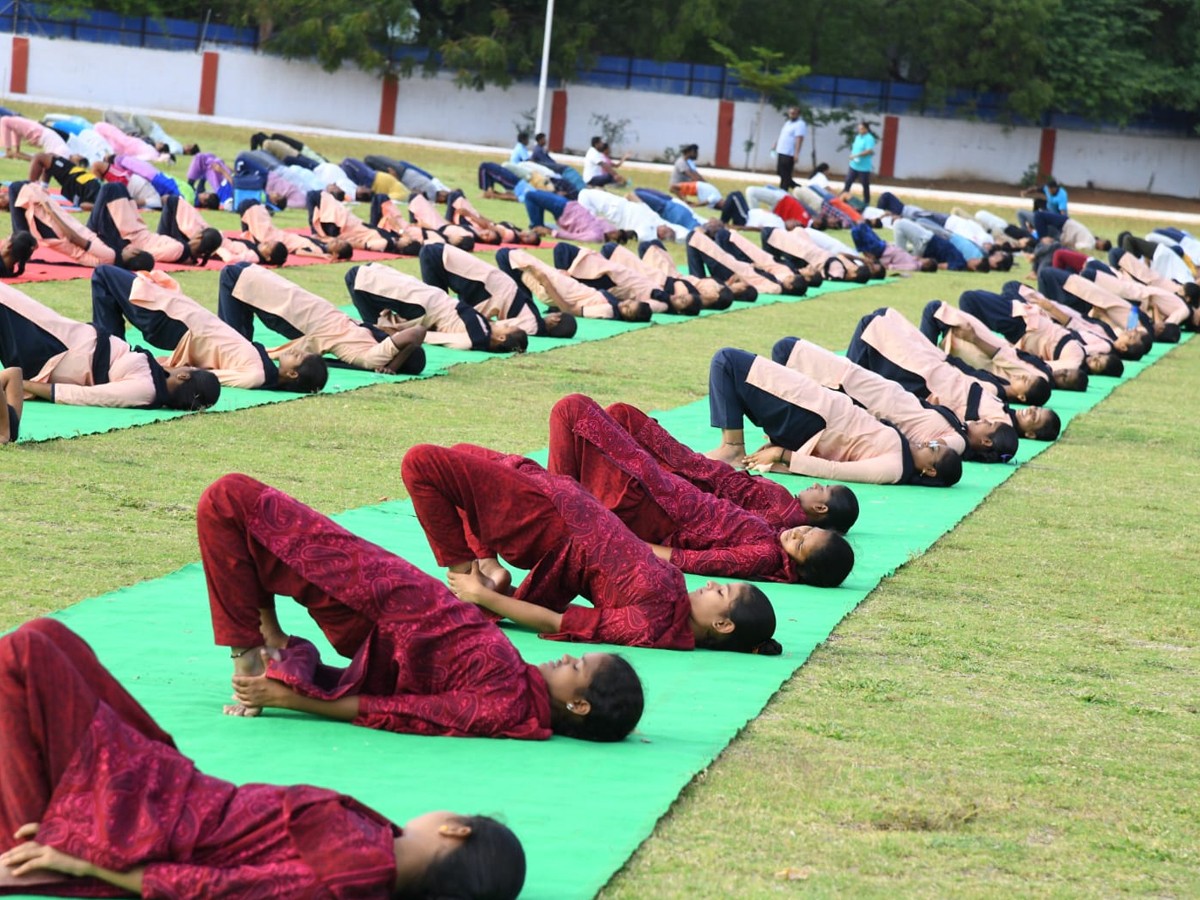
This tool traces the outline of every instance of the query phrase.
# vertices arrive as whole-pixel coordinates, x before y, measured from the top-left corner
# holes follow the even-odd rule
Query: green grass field
[[[1200,730],[1200,622],[1192,594],[1200,575],[1194,547],[1194,501],[1200,482],[1192,388],[1200,376],[1200,343],[1183,346],[1073,424],[1057,446],[1022,469],[955,530],[874,592],[713,766],[699,775],[652,837],[603,893],[605,897],[910,896],[1200,896],[1200,812],[1195,800]],[[197,559],[192,512],[201,489],[226,471],[246,471],[330,513],[402,495],[399,462],[412,443],[472,441],[516,452],[546,445],[546,415],[556,399],[572,390],[652,408],[669,408],[704,395],[710,354],[727,344],[765,353],[785,333],[841,350],[859,316],[885,304],[914,317],[932,296],[954,301],[963,289],[1000,284],[1007,276],[939,273],[796,304],[752,309],[554,352],[461,367],[447,376],[223,414],[206,414],[105,435],[0,448],[0,504],[6,524],[0,554],[0,627],[166,572]],[[389,146],[453,184],[473,185],[478,156]],[[89,317],[88,282],[28,285],[27,292],[72,316]],[[180,123],[167,130],[232,159],[247,136],[229,129]],[[342,301],[344,265],[284,270],[288,278]],[[215,307],[216,274],[188,272],[179,279],[194,297]],[[370,142],[312,139],[331,158],[367,153]],[[1148,228],[1143,221],[1083,218],[1099,235]],[[490,200],[479,207],[496,218],[519,218],[520,206]],[[0,178],[25,177],[24,164],[0,160]],[[665,185],[666,176],[637,174],[638,185]],[[212,224],[233,228],[234,216],[213,214]],[[302,224],[302,213],[288,211],[283,224]]]

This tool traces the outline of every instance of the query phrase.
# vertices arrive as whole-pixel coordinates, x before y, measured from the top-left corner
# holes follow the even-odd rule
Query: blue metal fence
[[[84,41],[170,50],[198,50],[204,43],[258,49],[257,29],[222,24],[133,16],[97,11],[66,19],[53,19],[46,4],[14,2],[0,10],[0,32],[23,33]],[[921,86],[905,83],[809,74],[792,85],[792,92],[803,102],[818,108],[856,108],[876,114],[929,114],[993,121],[1003,120],[1006,97],[1000,93],[953,91],[933,101]],[[578,84],[683,95],[713,99],[757,100],[757,93],[742,87],[725,66],[682,62],[669,62],[601,55],[591,67],[578,69],[571,82]],[[1200,117],[1172,110],[1148,110],[1146,114],[1125,126],[1127,130],[1194,134]],[[1086,129],[1105,125],[1067,114],[1053,114],[1032,125]],[[394,62],[424,63],[431,51],[416,47],[400,47],[394,53]]]
[[[203,43],[253,48],[257,47],[257,28],[242,28],[220,24],[136,16],[123,16],[112,12],[92,11],[70,18],[53,18],[44,4],[11,2],[0,13],[0,32],[21,33],[52,38],[63,38],[80,41],[171,50],[196,50]]]

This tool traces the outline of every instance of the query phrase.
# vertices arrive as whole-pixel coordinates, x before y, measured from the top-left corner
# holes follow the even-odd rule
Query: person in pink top
[[[57,896],[221,897],[230,900],[283,900],[287,898],[424,896],[516,900],[525,879],[525,858],[520,842],[509,829],[488,817],[439,812],[416,817],[401,828],[352,798],[308,785],[235,784],[200,773],[169,736],[111,674],[84,641],[56,619],[31,620],[0,640],[0,815],[0,894],[48,893]]]
[[[126,154],[151,163],[163,163],[173,161],[173,157],[164,145],[154,146],[140,138],[129,135],[109,123],[103,121],[95,123],[94,128],[99,135],[119,154]]]
[[[94,325],[73,321],[6,285],[0,284],[0,365],[21,367],[26,395],[65,405],[135,408],[165,407],[188,410],[204,409],[216,403],[220,395],[220,382],[209,372],[190,367],[164,368],[147,351],[135,349],[119,338],[98,330]]]
[[[458,296],[460,300],[471,305],[487,319],[494,335],[516,328],[528,336],[570,338],[576,331],[575,317],[571,313],[559,311],[542,316],[524,284],[510,276],[504,269],[450,244],[426,244],[420,252],[421,277],[427,283]],[[498,261],[507,259],[510,248],[497,251]]]
[[[1006,462],[1015,455],[1018,445],[1018,435],[1012,424],[1005,419],[965,421],[947,406],[922,400],[898,383],[808,341],[785,336],[772,347],[772,361],[803,373],[829,389],[841,391],[877,418],[895,425],[911,442],[919,444],[937,441],[969,460],[989,463]]]
[[[126,321],[138,329],[150,344],[162,350],[172,351],[170,357],[162,361],[166,367],[188,366],[211,371],[225,387],[313,393],[320,391],[327,381],[328,371],[324,358],[299,346],[290,348],[274,361],[261,344],[248,340],[217,316],[183,293],[178,283],[162,272],[132,273],[110,265],[98,267],[92,277],[92,323],[109,334],[124,334]]]
[[[1004,387],[995,376],[954,360],[895,309],[882,308],[861,318],[850,340],[846,355],[849,360],[900,384],[924,402],[945,406],[968,424],[977,421],[987,423],[1008,422],[1016,429],[1020,438],[1047,441],[1056,439],[1061,429],[1060,419],[1053,410],[1035,405],[1008,410]],[[1041,402],[1050,397],[1048,382],[1042,379],[1039,383],[1044,391]]]
[[[267,352],[276,360],[298,347],[313,353],[330,354],[351,367],[388,374],[419,374],[426,364],[422,345],[426,330],[418,326],[389,335],[370,323],[356,322],[324,298],[305,290],[274,272],[254,264],[240,263],[224,267],[219,280],[218,315],[249,341],[253,338],[255,317],[290,342]]]
[[[14,233],[35,233],[40,245],[69,257],[81,265],[92,267],[116,263],[116,253],[94,233],[76,219],[63,212],[60,205],[39,182],[14,182],[9,186],[10,196],[14,198],[11,210]],[[129,255],[137,252],[129,248]]]
[[[401,243],[397,234],[382,228],[368,225],[352,213],[331,192],[327,191],[309,191],[306,198],[309,223],[312,233],[318,240],[325,241],[339,239],[348,243],[352,248],[377,252],[401,254],[416,252]]]
[[[32,155],[21,152],[22,142],[29,144],[56,156],[67,157],[71,154],[65,140],[51,128],[29,119],[19,116],[1,116],[0,121],[0,142],[4,144],[6,158],[32,160]]]
[[[961,480],[962,457],[937,440],[919,444],[909,440],[894,426],[880,421],[844,394],[827,389],[806,375],[745,351],[725,347],[714,355],[710,367],[709,401],[711,424],[721,430],[722,444],[709,454],[724,461],[767,471],[788,472],[862,483],[950,486]],[[743,428],[747,418],[766,432],[768,443],[757,451],[747,452]]]
[[[276,245],[281,245],[284,249],[283,260],[288,254],[305,257],[312,257],[331,260],[344,260],[352,258],[353,249],[348,242],[337,238],[321,243],[310,237],[281,229],[275,225],[269,209],[263,203],[253,202],[241,210],[241,223],[244,231],[240,238],[255,245],[259,256],[271,264],[282,265]]]
[[[170,235],[150,232],[123,184],[111,182],[101,188],[87,222],[87,227],[116,253],[126,268],[147,270],[153,268],[156,262],[174,262],[205,265],[210,257],[221,247],[223,240],[221,233],[213,228],[206,228],[197,235],[184,241]]]
[[[450,296],[444,290],[385,265],[373,264],[352,267],[347,273],[345,281],[353,303],[363,320],[386,333],[395,334],[417,326],[425,331],[424,342],[454,349],[490,352],[509,352],[510,332],[493,334],[490,322],[474,307]]]
[[[498,263],[506,271],[537,299],[555,309],[579,318],[616,319],[633,322],[649,322],[653,310],[647,302],[631,299],[620,299],[609,291],[596,288],[577,280],[564,271],[523,250],[512,250]]]

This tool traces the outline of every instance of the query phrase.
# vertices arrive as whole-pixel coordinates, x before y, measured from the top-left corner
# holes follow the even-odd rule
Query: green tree
[[[778,109],[797,103],[791,86],[810,71],[809,66],[797,64],[782,65],[783,53],[757,46],[751,47],[751,56],[747,58],[738,57],[731,49],[715,41],[710,41],[711,46],[724,60],[741,86],[758,93],[759,103],[750,135],[743,144],[746,153],[748,166],[750,151],[761,142],[761,131],[763,117],[767,103]]]

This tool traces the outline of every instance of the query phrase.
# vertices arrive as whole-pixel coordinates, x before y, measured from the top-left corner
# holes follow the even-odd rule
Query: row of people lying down
[[[854,557],[838,531],[852,527],[858,506],[848,488],[816,485],[793,496],[782,486],[688,450],[642,412],[621,403],[606,410],[578,394],[560,401],[551,414],[549,471],[528,460],[470,446],[412,448],[401,472],[438,563],[447,567],[450,589],[294,500],[245,476],[226,476],[207,490],[198,507],[197,524],[217,645],[229,647],[234,667],[232,715],[253,716],[268,708],[284,708],[394,731],[543,739],[554,733],[590,740],[622,740],[637,724],[644,704],[640,679],[619,655],[591,654],[527,666],[487,615],[507,617],[548,637],[665,648],[777,653],[771,602],[749,583],[716,584],[688,592],[679,570],[834,585],[847,574]],[[296,829],[278,788],[239,789],[195,775],[167,737],[60,624],[41,621],[0,640],[0,698],[11,722],[48,721],[49,728],[7,730],[3,764],[21,772],[21,789],[0,793],[0,816],[13,839],[0,838],[1,862],[19,879],[55,871],[135,890],[272,897],[263,880],[285,894],[353,877],[358,884],[447,892],[441,879],[470,877],[455,896],[516,896],[524,871],[516,838],[489,820],[446,815],[415,820],[403,832],[349,799],[302,787],[306,829]],[[974,380],[893,311],[880,311],[861,322],[849,354],[903,375],[926,400],[958,401],[978,418],[956,426],[952,412],[919,403],[906,390],[804,341],[782,340],[774,352],[788,367],[722,350],[713,361],[713,425],[724,430],[720,456],[739,443],[740,414],[758,419],[778,447],[805,428],[812,436],[790,453],[770,446],[734,461],[806,472],[823,451],[834,458],[851,445],[884,447],[878,419],[853,441],[827,436],[863,408],[926,438],[892,443],[901,464],[885,474],[873,463],[868,479],[948,484],[956,480],[949,444],[1002,459],[1006,430],[1041,431],[1050,421],[1008,412],[988,381]],[[257,809],[166,853],[157,849],[157,823],[239,800]],[[297,598],[350,666],[325,668],[310,643],[282,632],[274,611],[277,595]],[[62,795],[134,816],[141,828],[115,849]],[[148,766],[164,774],[155,793],[107,787]],[[498,557],[530,571],[516,589]],[[346,839],[308,846],[311,827]],[[481,871],[474,855],[486,843],[493,858]],[[781,417],[772,405],[783,398],[800,412]],[[570,603],[577,594],[592,602],[591,609]]]
[[[546,739],[551,733],[599,741],[621,740],[638,723],[643,705],[641,683],[629,663],[611,654],[586,654],[532,666],[524,663],[488,615],[508,617],[548,637],[667,648],[776,652],[773,609],[761,591],[746,583],[708,585],[689,593],[679,569],[834,585],[848,572],[854,556],[834,529],[849,530],[858,514],[852,491],[816,485],[793,497],[785,487],[692,452],[632,406],[601,407],[576,395],[557,404],[551,416],[549,472],[528,460],[473,447],[416,447],[406,455],[401,473],[439,565],[446,565],[451,589],[281,493],[243,476],[223,477],[202,496],[196,518],[217,645],[231,648],[236,702],[225,711],[245,717],[276,706],[398,732]],[[494,882],[456,888],[459,896],[512,896],[521,887],[516,840],[501,829],[504,859],[479,874],[472,856],[494,825],[478,818],[417,819],[403,833],[353,801],[301,787],[308,828],[331,829],[344,840],[309,847],[277,788],[238,789],[194,775],[168,738],[101,668],[87,647],[56,623],[37,622],[0,641],[0,702],[8,704],[6,721],[48,720],[50,728],[7,730],[3,765],[19,767],[21,789],[0,793],[5,830],[0,849],[14,880],[55,871],[136,890],[255,896],[306,889],[349,877],[364,885],[443,887],[444,865]],[[940,413],[888,401],[878,378],[827,352],[793,340],[787,361],[812,373],[810,392],[836,398],[832,384],[866,406],[935,436],[907,452],[915,481],[951,482],[949,459],[938,440],[969,440]],[[277,595],[298,599],[350,666],[340,670],[323,667],[311,643],[284,634],[274,612]],[[165,854],[154,839],[160,822],[232,802],[256,807]],[[140,828],[115,849],[62,796],[133,816]],[[763,361],[752,362],[740,384],[714,400],[714,425],[729,429],[739,397],[750,412]],[[151,795],[125,774],[149,765],[164,775]],[[958,369],[943,361],[927,377],[949,396]],[[804,401],[836,429],[847,415],[811,396]],[[515,589],[498,556],[530,572]],[[786,460],[794,471],[825,437]],[[737,368],[728,351],[720,352],[713,371]],[[55,884],[56,891],[91,888],[91,883]],[[888,347],[869,326],[859,336]],[[978,407],[983,395],[977,387],[965,392]],[[577,594],[591,601],[591,609],[570,603]],[[292,837],[280,842],[271,830],[284,827]],[[408,839],[427,829],[428,844]],[[503,873],[507,894],[493,884]]]
[[[694,312],[703,307],[722,307],[754,290],[748,279],[717,280],[672,274],[673,263],[660,244],[643,244],[641,257],[615,244],[597,252],[560,243],[553,252],[553,266],[524,251],[506,248],[497,251],[497,266],[449,245],[433,244],[421,249],[421,280],[380,265],[357,266],[347,274],[347,287],[362,320],[356,323],[329,302],[260,267],[244,263],[227,267],[221,278],[217,317],[182,294],[171,279],[99,269],[95,278],[93,319],[107,335],[122,334],[125,319],[138,328],[152,346],[171,353],[163,365],[212,371],[226,386],[310,391],[321,390],[327,376],[321,356],[329,353],[348,366],[383,372],[417,374],[425,367],[424,343],[471,350],[520,351],[533,336],[571,337],[577,316],[645,320],[653,312]],[[999,292],[965,291],[958,310],[935,301],[924,313],[922,332],[1012,402],[1044,403],[1051,388],[1084,390],[1089,374],[1120,375],[1122,359],[1138,359],[1155,339],[1178,339],[1178,320],[1195,321],[1185,301],[1173,292],[1093,261],[1081,276],[1047,266],[1040,274],[1041,292],[1012,281]],[[96,339],[88,326],[70,322],[10,289],[7,333],[41,333],[39,341],[15,341],[0,360],[20,367],[31,382],[72,387],[52,395],[56,402],[143,406],[170,403],[169,395],[149,391],[154,373],[140,368],[96,382],[72,366],[49,367],[51,360],[69,348],[89,359]],[[291,342],[269,352],[252,342],[255,317]],[[187,407],[212,405],[218,393],[211,387]],[[278,366],[299,355],[304,367]],[[547,303],[554,311],[542,314],[533,299]],[[51,341],[45,323],[52,322],[59,334]]]
[[[530,336],[570,337],[575,331],[575,314],[635,318],[678,308],[699,309],[701,291],[720,299],[722,289],[714,283],[677,281],[629,272],[597,253],[563,245],[556,251],[560,261],[575,263],[578,277],[604,277],[612,289],[601,292],[518,251],[498,250],[499,267],[449,245],[431,244],[421,250],[421,280],[378,264],[352,268],[346,275],[347,289],[363,321],[354,321],[332,303],[251,262],[228,265],[221,274],[216,315],[183,293],[176,281],[159,272],[134,272],[101,264],[92,276],[92,324],[74,322],[6,285],[0,292],[0,362],[22,370],[30,394],[64,404],[137,407],[206,408],[218,401],[220,386],[315,393],[327,382],[326,353],[352,368],[414,375],[425,368],[424,343],[466,350],[505,352],[524,349]],[[158,360],[121,340],[127,322],[140,331],[147,344],[170,354]],[[253,340],[256,319],[290,342],[269,350]],[[540,288],[559,308],[543,316],[531,299]],[[177,372],[190,390],[176,392]]]
[[[231,648],[236,702],[227,713],[252,716],[265,708],[286,707],[370,727],[414,733],[547,739],[553,733],[594,741],[619,741],[637,725],[643,707],[642,683],[621,656],[593,653],[528,666],[477,603],[514,604],[507,610],[550,637],[688,649],[696,646],[773,653],[774,612],[760,591],[745,583],[687,590],[681,574],[578,484],[524,460],[474,448],[417,447],[406,456],[402,473],[436,554],[451,570],[453,590],[274,489],[242,476],[226,476],[205,492],[198,507],[197,524],[217,644]],[[350,882],[372,895],[487,897],[515,897],[523,878],[523,858],[513,835],[489,819],[441,814],[397,828],[352,800],[319,789],[242,788],[195,774],[170,740],[99,664],[87,646],[58,623],[41,619],[0,640],[0,700],[8,720],[2,766],[9,789],[0,793],[0,861],[16,888],[49,876],[56,893],[93,892],[98,881],[147,894],[279,898]],[[668,455],[791,523],[831,511],[839,491],[819,488],[793,498],[784,488],[699,457],[656,433],[656,423],[628,408],[626,418]],[[296,597],[351,665],[342,670],[322,668],[311,644],[282,633],[274,613],[276,595]],[[574,398],[557,411],[555,464],[570,465],[582,421],[601,412]],[[157,838],[163,821],[208,821],[217,809],[239,812],[166,850]],[[97,808],[134,821],[118,846],[87,826]],[[511,597],[498,573],[494,553],[532,571]],[[332,568],[315,559],[314,545],[354,564]],[[808,544],[804,525],[788,529],[797,545]],[[154,792],[144,790],[147,766],[159,774]],[[592,609],[569,604],[578,593],[592,600]]]

